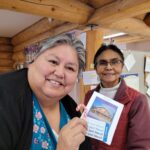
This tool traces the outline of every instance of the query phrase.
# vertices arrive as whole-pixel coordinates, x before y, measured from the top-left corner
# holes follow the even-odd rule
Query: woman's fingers
[[[76,109],[76,111],[80,111],[83,112],[86,108],[86,106],[85,105],[81,103],[81,104],[78,105]]]
[[[87,130],[87,125],[86,121],[77,117],[74,118],[68,122],[67,126],[71,128],[73,128],[77,126],[77,125],[81,125],[85,127]]]
[[[76,109],[78,111],[82,112],[82,116],[81,117],[82,119],[86,119],[87,115],[87,109],[85,105],[83,104],[79,104]]]
[[[85,136],[87,128],[87,125],[85,120],[81,119],[76,117],[77,118],[74,118],[68,122],[68,124],[64,126],[60,132],[57,146],[57,150],[76,150],[76,148],[80,146],[81,143],[85,140]]]

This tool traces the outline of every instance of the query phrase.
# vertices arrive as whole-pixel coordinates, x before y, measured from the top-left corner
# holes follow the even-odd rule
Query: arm
[[[127,146],[129,150],[146,150],[150,149],[150,113],[148,101],[145,95],[140,94],[136,99],[131,107],[129,114],[129,122],[128,133],[127,142]]]
[[[14,120],[17,120],[12,117],[15,116],[13,109],[11,106],[13,106],[12,103],[11,95],[9,98],[8,94],[9,95],[6,89],[4,89],[0,88],[0,149],[5,150],[11,150],[15,149],[15,144],[16,138],[17,128],[15,128],[15,123],[16,121]]]

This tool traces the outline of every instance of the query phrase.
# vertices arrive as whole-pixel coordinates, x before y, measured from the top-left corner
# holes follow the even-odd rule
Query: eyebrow
[[[75,66],[78,68],[78,65],[75,63],[69,62],[70,63],[66,63],[68,64],[66,65]],[[52,56],[56,58],[58,60],[60,60],[58,56],[57,58],[57,56],[53,54],[49,54],[48,56]]]
[[[101,61],[99,60],[103,61],[107,61],[118,60],[123,60],[118,58],[113,58],[111,59],[100,59],[97,61]]]
[[[66,64],[70,66],[77,67],[78,69],[79,66],[75,63],[68,63]]]

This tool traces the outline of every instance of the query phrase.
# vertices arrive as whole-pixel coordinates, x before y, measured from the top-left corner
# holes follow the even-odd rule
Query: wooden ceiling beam
[[[51,20],[50,22],[48,18],[44,18],[39,21],[35,23],[29,27],[24,30],[13,37],[12,38],[12,43],[13,45],[17,45],[30,39],[33,37],[33,38],[38,35],[52,29],[57,27],[65,23],[63,21]]]
[[[117,0],[89,0],[88,3],[89,4],[95,8],[99,8],[109,4],[116,1]]]
[[[123,36],[113,38],[113,42],[116,43],[129,43],[143,41],[150,40],[150,37],[146,37],[136,36],[125,35]],[[108,41],[109,43],[109,39],[107,39],[103,41],[107,43]]]
[[[150,0],[118,0],[114,2],[96,10],[92,17],[90,18],[88,22],[89,24],[93,24],[108,25],[119,20],[125,19],[127,18],[134,17],[138,15],[146,13],[150,11]]]
[[[93,8],[87,5],[86,4],[76,0],[56,0],[58,1],[52,0],[12,0],[0,0],[0,8],[3,9],[7,9],[11,10],[16,11],[27,13],[42,16],[49,17],[53,18],[57,20],[67,21],[69,22],[82,24],[86,23],[89,17],[90,17],[94,10]]]
[[[121,20],[117,22],[111,23],[110,25],[104,26],[114,30],[115,29],[119,31],[127,33],[131,35],[135,35],[142,36],[150,37],[150,28],[141,20],[134,18],[130,18],[122,20]]]
[[[30,39],[29,40],[24,42],[19,45],[15,46],[13,50],[16,52],[17,51],[21,51],[26,47],[37,42],[41,41],[50,37],[55,36],[59,34],[64,33],[70,31],[74,29],[76,29],[81,25],[69,23],[64,23],[64,24],[56,28],[51,30],[38,35],[38,36],[35,37]]]
[[[147,13],[144,19],[144,21],[146,24],[147,25],[150,27],[150,13]]]
[[[11,44],[11,39],[9,38],[4,37],[0,37],[0,44]]]

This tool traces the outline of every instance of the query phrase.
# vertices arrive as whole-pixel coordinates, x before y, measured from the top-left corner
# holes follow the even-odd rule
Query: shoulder
[[[0,105],[3,105],[5,107],[9,107],[13,109],[15,109],[15,107],[23,107],[27,104],[32,102],[29,102],[31,97],[31,90],[28,84],[27,77],[27,70],[25,69],[17,71],[16,71],[0,75],[0,92]]]
[[[22,92],[20,93],[27,91],[25,90],[29,88],[28,80],[27,79],[27,69],[23,69],[21,70],[12,72],[4,74],[1,74],[0,77],[0,84],[1,82],[0,86],[1,94],[3,90],[4,91],[11,95],[20,94],[19,92]]]
[[[146,95],[128,86],[127,91],[128,94],[130,98],[140,101],[145,101],[146,100],[147,102],[147,99]]]
[[[144,94],[143,94],[136,90],[128,86],[122,78],[121,83],[118,89],[117,93],[117,97],[121,98],[120,97],[120,96],[123,97],[127,97],[125,98],[131,101],[134,101],[137,97],[142,96],[140,97],[145,97]]]
[[[1,86],[2,84],[7,85],[6,83],[11,83],[19,81],[23,81],[26,80],[27,76],[27,70],[25,69],[21,69],[23,70],[15,71],[3,74],[0,75],[0,78]],[[15,85],[18,85],[22,83],[22,82],[18,83]],[[10,86],[12,85],[10,84],[9,84]]]
[[[128,93],[130,98],[133,102],[131,106],[130,113],[130,115],[141,114],[139,113],[143,114],[145,111],[145,113],[149,113],[150,114],[148,99],[146,95],[140,92],[135,90],[132,88],[128,87]],[[150,118],[150,115],[149,116]]]

